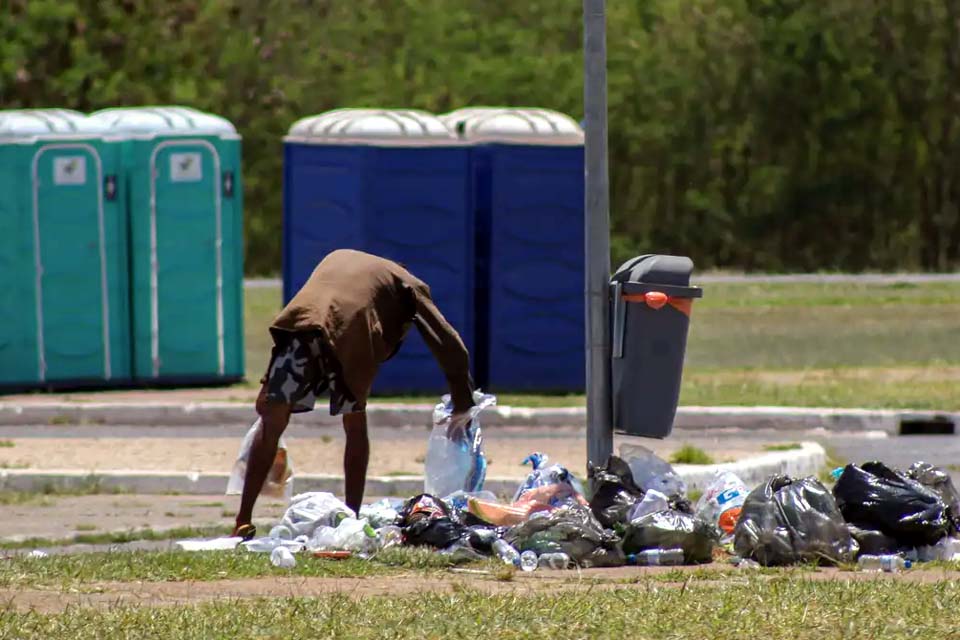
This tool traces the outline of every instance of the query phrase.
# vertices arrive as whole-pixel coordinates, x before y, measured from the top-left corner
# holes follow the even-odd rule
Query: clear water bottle
[[[539,566],[541,569],[560,570],[570,569],[573,564],[570,558],[566,553],[560,552],[542,554],[539,558]]]
[[[287,547],[279,546],[272,551],[270,559],[273,566],[280,568],[289,569],[296,567],[296,559]]]
[[[684,564],[684,553],[682,549],[676,548],[674,549],[651,549],[642,551],[636,554],[631,554],[631,563],[640,566],[675,566]]]
[[[863,555],[858,558],[858,568],[863,571],[892,572],[896,572],[911,568],[912,562],[898,555],[892,554],[886,555]]]
[[[495,554],[506,564],[511,564],[515,566],[520,566],[520,555],[517,550],[503,539],[498,539],[493,543],[492,547]]]
[[[526,550],[520,556],[520,567],[525,572],[531,572],[536,570],[538,566],[538,559],[537,555],[534,551]]]

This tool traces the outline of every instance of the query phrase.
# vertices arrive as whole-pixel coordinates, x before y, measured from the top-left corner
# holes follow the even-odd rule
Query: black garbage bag
[[[629,513],[636,501],[643,498],[644,491],[635,484],[631,470],[626,461],[611,455],[605,467],[588,467],[588,476],[593,492],[589,503],[591,511],[603,527],[610,528],[627,522]]]
[[[544,515],[537,515],[509,529],[504,536],[505,540],[521,552],[531,550],[538,554],[563,552],[582,567],[601,567],[622,566],[626,561],[618,545],[619,540],[613,532],[603,528],[588,508],[578,504],[573,504],[560,507]]]
[[[786,476],[773,476],[764,484],[756,488],[747,496],[734,532],[734,550],[742,558],[751,558],[765,566],[785,565],[803,562],[817,562],[829,564],[852,562],[857,555],[858,545],[851,535],[832,495],[819,481],[813,478],[794,480]]]
[[[402,528],[403,544],[418,546],[430,546],[440,549],[446,548],[463,538],[469,531],[465,526],[447,517],[438,518],[421,519],[406,527]]]
[[[948,533],[950,526],[946,505],[936,492],[879,462],[869,462],[859,466],[851,464],[846,466],[834,487],[833,492],[843,517],[850,523],[864,529],[875,529],[897,540],[900,546],[914,547],[934,544]]]
[[[948,516],[951,521],[953,532],[960,532],[960,495],[949,474],[944,469],[925,462],[919,461],[910,466],[906,474],[906,476],[917,481],[936,492],[948,508]]]
[[[719,543],[719,533],[710,522],[679,510],[666,510],[645,515],[629,523],[624,533],[622,548],[625,553],[630,554],[649,549],[660,549],[683,548],[685,562],[689,564],[708,563],[712,561],[714,551]]]
[[[892,554],[898,552],[899,546],[895,539],[876,530],[864,529],[848,523],[847,528],[853,538],[857,542],[859,549],[858,555],[879,555]]]
[[[456,520],[454,514],[443,501],[429,494],[420,494],[407,501],[399,513],[399,518],[404,544],[416,546],[430,546],[440,549],[446,548],[470,534],[468,528]]]

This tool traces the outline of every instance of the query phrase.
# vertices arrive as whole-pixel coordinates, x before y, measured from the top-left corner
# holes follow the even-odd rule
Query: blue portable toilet
[[[81,113],[62,109],[0,111],[0,320],[0,388],[105,386],[129,383],[131,375],[127,235],[127,222],[122,189],[117,178],[121,168],[119,151],[104,141],[103,127]]]
[[[472,353],[473,343],[473,265],[474,231],[468,149],[435,115],[411,110],[343,109],[299,120],[290,128],[284,147],[284,230],[283,273],[284,303],[289,302],[327,253],[343,248],[361,250],[397,261],[430,286],[438,308],[457,330]],[[440,393],[448,388],[443,374],[416,330],[412,328],[401,350],[381,368],[372,391],[377,394]]]
[[[467,108],[442,116],[444,122],[471,146],[476,195],[477,239],[477,306],[478,380],[490,390],[524,392],[581,392],[585,387],[584,220],[584,140],[582,128],[566,115],[545,109]]]

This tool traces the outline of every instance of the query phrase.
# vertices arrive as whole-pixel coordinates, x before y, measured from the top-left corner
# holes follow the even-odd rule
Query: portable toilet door
[[[342,248],[361,250],[399,262],[429,285],[437,306],[471,350],[473,343],[473,223],[468,150],[435,115],[413,110],[343,109],[299,120],[291,128],[284,144],[284,298],[287,302],[305,282],[316,265],[331,251]],[[416,329],[411,329],[398,353],[382,366],[372,389],[376,394],[441,393],[447,388],[444,376]]]
[[[125,219],[117,179],[119,156],[103,144],[100,127],[78,112],[56,109],[0,112],[0,188],[4,195],[0,207],[0,313],[4,318],[0,332],[0,386],[26,387],[98,386],[128,382],[130,374],[129,328]]]
[[[123,140],[130,203],[133,286],[134,348],[134,373],[137,380],[175,383],[235,381],[243,377],[242,314],[242,257],[239,148],[239,137],[233,125],[224,119],[184,107],[149,107],[98,111],[92,117],[110,128],[110,134]]]
[[[490,390],[533,392],[581,392],[584,387],[585,309],[583,292],[584,274],[584,170],[582,129],[568,116],[543,108],[466,108],[441,117],[450,129],[472,145],[477,223],[477,315],[479,378]]]

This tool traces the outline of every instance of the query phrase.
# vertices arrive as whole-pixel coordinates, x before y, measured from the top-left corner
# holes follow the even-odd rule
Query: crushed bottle
[[[296,567],[296,560],[289,548],[282,546],[277,546],[271,553],[270,560],[273,566],[280,568],[289,569]]]

